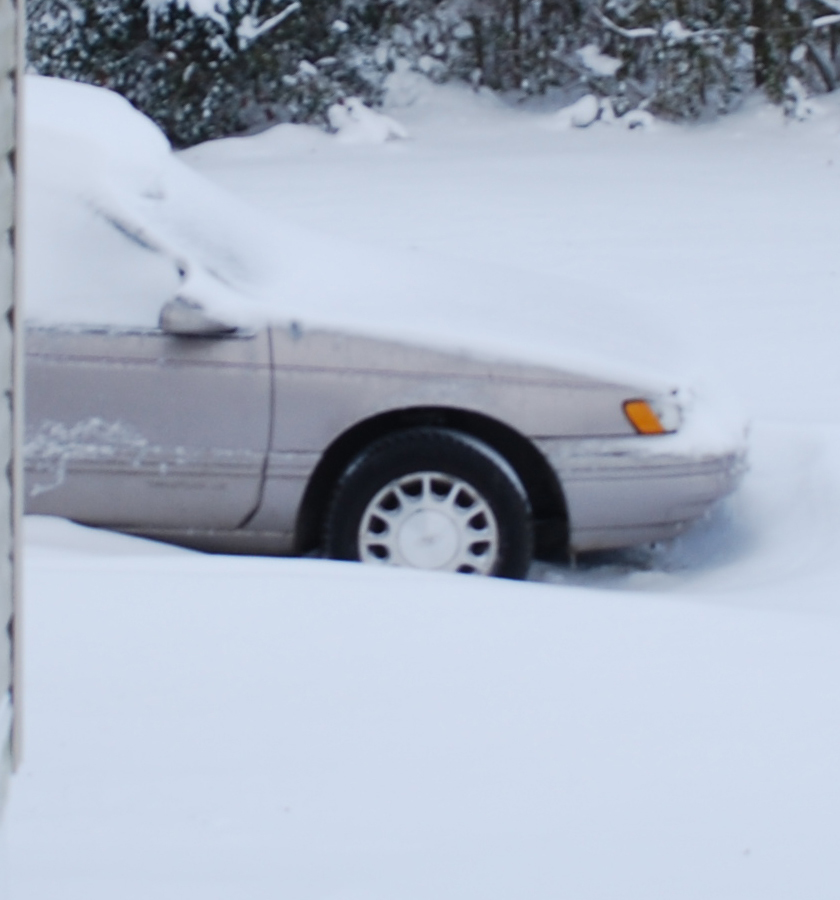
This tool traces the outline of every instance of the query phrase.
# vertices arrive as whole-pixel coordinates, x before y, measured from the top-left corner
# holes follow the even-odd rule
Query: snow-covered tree
[[[372,105],[380,101],[388,73],[407,66],[436,81],[458,79],[523,96],[555,89],[573,96],[592,93],[620,112],[641,107],[673,120],[730,110],[746,92],[758,86],[772,99],[802,109],[803,93],[834,89],[837,83],[840,0],[214,0],[29,0],[29,56],[36,71],[112,87],[160,123],[177,146],[282,121],[327,122],[326,110],[339,99],[356,95]]]
[[[308,0],[305,6],[295,0],[231,0],[197,11],[183,0],[154,0],[145,7],[134,0],[30,0],[29,61],[38,72],[106,86],[121,93],[161,125],[176,145],[181,146],[277,121],[326,121],[326,109],[342,96],[359,95],[373,103],[379,99],[382,77],[365,52],[366,32],[359,33],[341,17],[341,2]],[[350,21],[359,19],[351,7],[346,18]]]

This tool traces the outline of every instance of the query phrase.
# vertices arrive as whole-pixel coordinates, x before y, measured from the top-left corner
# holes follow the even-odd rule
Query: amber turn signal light
[[[632,400],[624,402],[624,410],[628,419],[639,434],[664,434],[665,430],[656,414],[647,401],[643,400]]]

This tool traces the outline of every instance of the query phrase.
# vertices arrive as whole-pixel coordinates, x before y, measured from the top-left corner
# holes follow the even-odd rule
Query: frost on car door
[[[26,378],[26,512],[69,516],[79,521],[111,526],[213,529],[232,529],[249,517],[258,505],[269,436],[270,402],[270,356],[267,332],[208,337],[178,337],[153,330],[116,332],[112,330],[37,328],[28,332]]]

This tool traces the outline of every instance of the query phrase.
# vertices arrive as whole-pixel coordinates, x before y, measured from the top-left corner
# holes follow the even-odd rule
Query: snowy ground
[[[14,900],[284,898],[292,900],[468,900],[836,898],[840,886],[836,849],[840,830],[840,384],[837,203],[840,186],[840,104],[829,99],[809,122],[784,124],[774,110],[757,106],[716,125],[688,128],[553,130],[538,112],[506,109],[466,93],[439,91],[391,111],[412,137],[382,144],[344,141],[298,127],[206,145],[181,155],[191,166],[275,216],[388,252],[431,253],[532,278],[582,281],[622,300],[621,316],[603,318],[603,329],[650,328],[651,360],[690,372],[695,384],[739,402],[752,422],[752,469],[734,499],[670,548],[607,559],[572,571],[542,566],[527,585],[390,571],[317,561],[208,557],[44,520],[31,520],[27,547],[27,747],[5,820],[10,892]],[[521,308],[514,296],[487,315],[514,314]]]

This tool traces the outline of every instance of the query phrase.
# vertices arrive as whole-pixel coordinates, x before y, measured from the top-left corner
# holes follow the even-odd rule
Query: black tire
[[[327,513],[324,532],[324,550],[331,559],[359,560],[447,571],[470,572],[517,579],[525,577],[533,555],[533,524],[528,498],[515,471],[497,452],[471,436],[444,428],[420,427],[399,431],[376,441],[356,457],[338,481]]]

